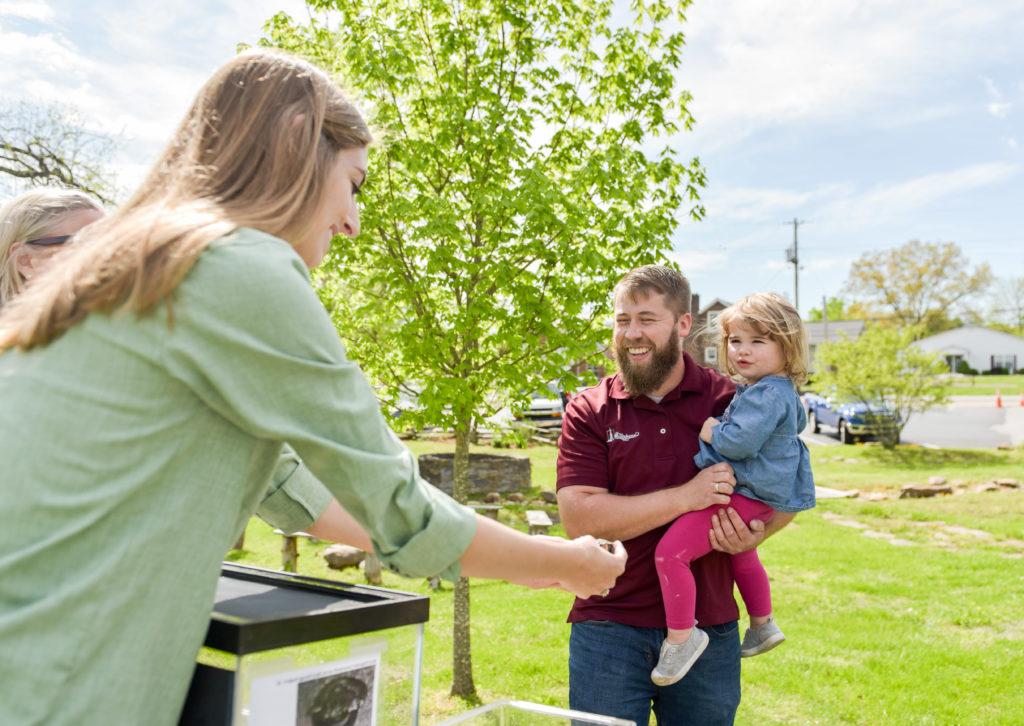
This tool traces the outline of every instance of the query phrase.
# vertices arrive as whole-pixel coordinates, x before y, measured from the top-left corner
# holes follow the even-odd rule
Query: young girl
[[[723,311],[718,318],[721,334],[718,350],[729,374],[744,380],[721,420],[707,418],[700,433],[700,450],[694,459],[701,469],[727,460],[733,467],[737,484],[729,505],[748,523],[753,519],[768,521],[775,511],[796,512],[814,507],[815,495],[807,448],[797,436],[806,424],[806,415],[795,388],[807,378],[806,336],[798,312],[788,301],[773,293],[758,293],[744,298]],[[708,534],[715,506],[678,517],[660,541],[655,555],[666,613],[668,632],[651,679],[659,686],[674,684],[686,674],[708,644],[708,636],[695,626],[695,586],[689,563],[711,551]],[[740,649],[745,658],[768,651],[785,639],[773,620],[768,577],[754,549],[731,557],[733,574],[751,619]]]

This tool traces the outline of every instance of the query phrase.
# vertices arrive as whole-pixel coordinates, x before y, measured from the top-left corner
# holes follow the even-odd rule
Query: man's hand
[[[720,423],[716,418],[710,417],[705,420],[699,436],[705,443],[711,444],[712,440],[712,429]]]
[[[712,528],[709,534],[710,543],[713,549],[730,554],[736,554],[756,548],[765,539],[765,523],[760,520],[754,519],[750,521],[749,526],[743,522],[740,516],[731,506],[725,510],[721,510],[712,517]]]
[[[736,483],[731,466],[727,463],[722,462],[702,470],[692,479],[678,489],[687,496],[688,500],[684,511],[696,511],[715,505],[728,505]]]

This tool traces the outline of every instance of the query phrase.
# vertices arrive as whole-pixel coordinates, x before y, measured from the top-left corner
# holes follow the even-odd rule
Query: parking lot
[[[996,408],[994,397],[964,397],[954,397],[947,406],[923,413],[915,414],[903,430],[902,442],[938,447],[967,448],[993,448],[1000,445],[1024,445],[1024,409],[1017,400],[1003,400],[1003,408]],[[808,428],[801,437],[810,445],[839,445],[835,430],[823,426],[819,434],[811,433]]]

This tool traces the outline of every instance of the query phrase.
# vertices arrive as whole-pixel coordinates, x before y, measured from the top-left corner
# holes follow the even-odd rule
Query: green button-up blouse
[[[287,530],[307,526],[333,495],[370,533],[384,564],[409,575],[458,574],[458,561],[476,531],[472,513],[420,479],[414,458],[385,425],[373,393],[357,366],[348,360],[328,316],[311,288],[304,263],[286,242],[248,228],[211,243],[174,294],[171,311],[164,305],[148,316],[93,314],[46,347],[0,356],[0,724],[175,724],[206,628],[222,558],[261,501],[261,514]],[[309,470],[281,447],[287,441]]]

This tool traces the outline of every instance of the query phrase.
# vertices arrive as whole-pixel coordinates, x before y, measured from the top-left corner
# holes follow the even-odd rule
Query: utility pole
[[[794,306],[799,312],[799,265],[798,242],[798,226],[805,222],[794,217],[792,221],[793,229],[793,246],[786,249],[787,262],[794,265]]]
[[[829,336],[828,325],[829,321],[827,305],[827,296],[823,294],[822,299],[822,309],[823,313],[822,317],[824,325],[824,339],[826,343],[829,342]]]

